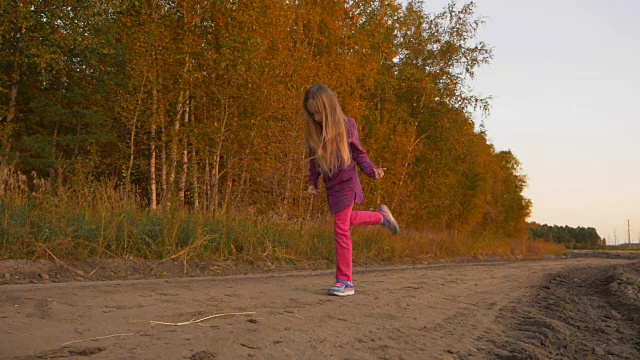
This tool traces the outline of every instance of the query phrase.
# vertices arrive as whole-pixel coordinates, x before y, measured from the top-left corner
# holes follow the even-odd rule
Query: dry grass
[[[26,177],[4,163],[0,163],[0,239],[1,243],[0,259],[27,258],[81,259],[91,257],[114,258],[178,259],[187,264],[188,260],[211,258],[262,264],[285,265],[296,267],[319,261],[333,262],[335,258],[331,217],[318,221],[289,221],[231,213],[214,218],[207,214],[191,212],[181,208],[158,211],[149,211],[140,200],[110,182],[94,182],[63,188],[36,178],[29,189]],[[561,245],[527,240],[445,234],[429,234],[407,231],[398,236],[392,236],[379,226],[353,229],[354,263],[456,258],[471,258],[476,259],[530,257],[536,258],[560,254],[566,251]]]

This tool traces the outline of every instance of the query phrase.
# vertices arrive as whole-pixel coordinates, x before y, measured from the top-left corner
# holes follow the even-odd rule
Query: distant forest
[[[328,211],[323,199],[315,201],[306,194],[307,167],[302,145],[301,97],[308,86],[323,82],[336,92],[347,115],[358,121],[362,142],[376,166],[388,168],[385,178],[377,182],[362,179],[368,208],[385,201],[404,225],[420,231],[488,234],[509,237],[526,237],[526,222],[532,203],[522,195],[527,182],[515,155],[490,145],[479,115],[490,110],[490,98],[474,93],[469,85],[479,67],[491,62],[492,48],[475,37],[483,20],[475,15],[475,4],[451,4],[437,13],[426,12],[423,1],[323,1],[300,0],[198,1],[194,0],[98,1],[27,0],[2,2],[0,9],[0,161],[26,175],[30,182],[46,180],[54,187],[84,188],[89,192],[97,181],[136,195],[140,205],[158,213],[178,206],[213,217],[232,210],[282,219],[317,219]],[[577,246],[599,242],[597,234],[577,229],[540,235]]]
[[[567,226],[540,224],[533,222],[528,225],[530,238],[535,239],[542,239],[559,243],[570,249],[600,249],[606,246],[606,240],[601,238],[598,234],[595,228],[589,227],[579,227],[575,228]]]

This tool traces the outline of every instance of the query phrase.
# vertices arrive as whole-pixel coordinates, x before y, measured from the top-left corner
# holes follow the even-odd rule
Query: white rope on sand
[[[113,337],[118,336],[130,336],[135,335],[132,333],[127,333],[123,334],[115,334],[106,336],[89,338],[85,339],[78,340],[74,341],[67,342],[63,344],[61,345],[64,346],[71,344],[85,341],[101,339]]]
[[[217,314],[209,316],[196,320],[196,318],[186,322],[175,323],[155,321],[148,321],[152,324],[158,324],[176,326],[182,326],[186,325],[195,324],[205,320],[217,317],[233,315],[247,315],[256,314],[256,312],[241,312],[237,313],[231,313]],[[106,336],[96,337],[72,341],[61,344],[64,346],[71,344],[85,341],[102,339],[107,338],[119,336],[131,336],[135,333],[124,333],[122,334],[114,334]],[[146,322],[146,320],[136,320],[135,322],[139,322],[141,321]]]
[[[233,315],[245,315],[256,314],[256,312],[240,312],[238,313],[233,313],[217,314],[209,316],[199,319],[196,320],[195,318],[189,321],[176,323],[167,322],[153,321],[149,321],[149,323],[153,324],[157,324],[175,326],[181,326],[193,324],[198,323],[205,320],[217,317]],[[140,320],[138,321],[142,321],[146,322],[146,320]]]

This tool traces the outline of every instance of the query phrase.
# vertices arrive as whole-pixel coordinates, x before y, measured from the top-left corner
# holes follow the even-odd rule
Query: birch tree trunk
[[[56,119],[53,132],[52,143],[52,157],[55,162],[57,158],[58,135],[60,124],[60,120]],[[58,106],[61,107],[63,90],[64,88],[64,83],[61,77],[59,83],[59,89],[57,103]],[[51,171],[55,171],[53,167]]]
[[[248,186],[250,179],[250,175],[247,169],[249,167],[248,163],[249,159],[249,155],[253,145],[253,141],[255,133],[255,128],[252,123],[252,131],[248,142],[248,146],[246,146],[243,158],[242,172],[240,176],[240,183],[237,191],[241,194],[246,186]]]
[[[205,160],[205,171],[204,169],[205,178],[204,182],[205,186],[205,194],[204,201],[205,203],[203,205],[205,209],[205,211],[208,211],[210,207],[211,201],[211,190],[210,183],[211,185],[210,170],[210,165],[209,156],[207,156]]]
[[[7,123],[11,123],[15,117],[16,109],[16,102],[20,79],[20,70],[17,61],[14,64],[13,72],[11,78],[12,82],[11,84],[11,88],[9,92],[9,105],[7,111],[6,119]]]
[[[191,159],[192,178],[193,196],[194,210],[198,211],[197,210],[199,206],[198,180],[198,172],[196,158],[196,137],[192,132],[191,141]],[[192,97],[190,100],[190,121],[193,131],[195,131],[195,120],[193,99]]]
[[[189,90],[184,90],[180,92],[178,101],[173,132],[171,141],[169,178],[168,183],[168,198],[171,199],[175,193],[175,185],[178,151],[178,145],[180,138],[179,132],[182,116],[186,109],[185,102],[184,104],[185,99],[189,99],[190,95]],[[182,76],[182,80],[186,82],[188,75],[191,61],[189,56],[187,54]]]
[[[127,191],[131,189],[130,188],[131,174],[134,160],[135,150],[135,138],[137,123],[137,117],[140,109],[142,98],[144,92],[144,88],[146,81],[147,74],[145,70],[140,91],[138,95],[138,99],[134,113],[131,125],[130,145],[129,147],[130,152],[129,163],[127,171],[125,178],[125,187]]]
[[[226,213],[230,199],[233,181],[233,179],[231,169],[232,162],[228,160],[226,172],[227,170],[227,178],[225,192],[225,198],[223,203],[222,214]]]
[[[150,186],[150,206],[154,211],[157,207],[157,195],[156,172],[156,120],[158,116],[158,99],[156,77],[154,76],[152,80],[152,112],[150,128],[150,162],[149,166]]]
[[[294,170],[293,171],[295,161],[293,157],[287,162],[286,176],[285,177],[286,181],[284,197],[283,206],[283,210],[287,209],[289,207],[290,197],[291,176]]]
[[[165,205],[168,199],[167,178],[167,165],[166,142],[165,110],[164,103],[161,99],[160,104],[159,112],[160,116],[161,136],[161,200],[163,205]]]
[[[182,205],[186,204],[185,203],[185,199],[187,179],[188,167],[188,142],[185,136],[182,142],[182,171],[180,179],[179,188],[179,199]],[[190,111],[191,109],[190,98],[187,99],[189,103],[186,108],[184,114],[184,119],[185,125],[188,125]]]
[[[302,147],[301,160],[300,164],[301,168],[301,175],[302,183],[304,184],[308,183],[304,180],[307,179],[308,167],[307,162],[305,158],[305,152],[304,147]],[[303,197],[306,192],[306,186],[303,186],[302,189],[299,194],[299,217],[304,218],[304,212],[303,203],[304,205]]]
[[[218,205],[219,207],[219,163],[221,148],[221,142],[219,142],[218,146],[214,155],[213,163],[212,176],[213,185],[212,188],[212,194],[213,198],[212,200],[213,210],[214,216],[217,216],[219,212]]]
[[[170,157],[170,164],[168,185],[169,187],[169,199],[175,194],[174,190],[175,184],[177,161],[178,151],[178,145],[180,124],[182,116],[184,110],[183,105],[183,100],[184,92],[181,92],[179,98],[177,107],[177,111],[175,121],[171,142]]]
[[[213,201],[214,215],[217,215],[219,211],[219,196],[220,162],[222,146],[224,139],[224,134],[226,130],[226,125],[228,118],[228,110],[225,103],[225,108],[222,122],[219,135],[218,144],[214,157],[213,172],[212,176],[213,184]]]
[[[391,206],[395,207],[396,202],[401,198],[400,193],[404,188],[403,186],[405,180],[411,168],[411,162],[413,162],[415,158],[413,151],[417,146],[420,141],[427,135],[425,134],[416,139],[414,134],[411,139],[406,160],[403,166],[402,171],[401,177],[398,185],[396,188],[396,194],[393,199]]]
[[[16,107],[17,97],[20,79],[20,70],[17,61],[14,64],[14,70],[13,70],[11,87],[9,93],[9,104],[7,109],[6,118],[6,124],[5,124],[7,131],[6,133],[2,134],[5,138],[0,140],[4,142],[3,150],[6,152],[10,151],[11,126],[16,114]]]

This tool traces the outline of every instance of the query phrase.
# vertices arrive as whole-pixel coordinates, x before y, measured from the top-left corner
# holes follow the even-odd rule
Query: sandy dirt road
[[[332,281],[332,272],[301,272],[281,274],[189,279],[14,285],[0,286],[0,358],[5,359],[300,359],[543,359],[547,358],[594,359],[639,359],[640,352],[640,267],[637,259],[573,258],[555,260],[494,263],[447,264],[359,271],[354,277],[357,295],[343,298],[327,296],[326,289]],[[245,312],[252,314],[222,316],[183,326],[153,324],[149,321],[182,322],[214,315]],[[93,340],[85,339],[117,335]]]

